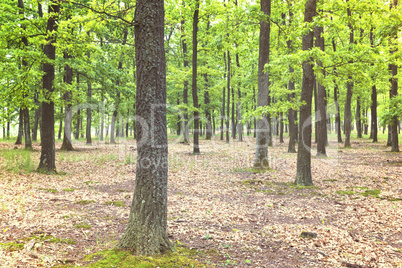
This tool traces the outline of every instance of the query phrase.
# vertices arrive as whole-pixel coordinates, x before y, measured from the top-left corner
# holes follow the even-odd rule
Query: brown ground
[[[169,153],[168,227],[171,242],[200,250],[199,258],[207,264],[234,267],[396,267],[402,265],[402,196],[402,154],[390,153],[383,143],[373,144],[367,140],[354,140],[352,149],[338,148],[337,142],[331,142],[328,151],[329,158],[312,158],[312,170],[315,187],[307,188],[293,186],[296,169],[296,154],[287,153],[287,144],[275,144],[273,148],[269,148],[271,171],[264,173],[253,173],[251,169],[254,153],[254,139],[244,142],[232,141],[229,145],[219,141],[201,141],[201,155],[193,156],[191,146],[177,143],[172,138]],[[57,152],[57,170],[67,174],[45,175],[34,173],[18,173],[7,171],[11,164],[3,158],[0,179],[0,243],[17,242],[25,243],[25,249],[11,250],[0,246],[0,266],[5,267],[24,267],[49,266],[61,261],[79,264],[84,255],[112,247],[124,230],[128,217],[134,185],[136,149],[134,141],[128,140],[116,145],[95,144],[91,147],[79,142],[74,144],[76,152]],[[50,236],[61,239],[72,238],[77,244],[52,242]],[[300,237],[302,231],[315,232],[317,237],[311,239]],[[36,166],[39,156],[39,148],[36,143],[32,161]],[[13,149],[12,143],[1,143],[0,149]],[[122,201],[124,206],[106,205],[110,201]],[[89,229],[77,228],[82,223],[89,225]]]

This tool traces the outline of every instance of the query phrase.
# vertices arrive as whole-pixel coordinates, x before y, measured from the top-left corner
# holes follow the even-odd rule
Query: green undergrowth
[[[276,171],[270,168],[265,169],[263,168],[236,168],[232,171],[235,172],[243,172],[256,174],[269,172],[270,171]]]
[[[51,193],[57,193],[57,190],[56,189],[48,188],[40,188],[37,190],[45,191]]]
[[[20,240],[4,243],[0,243],[0,248],[4,249],[4,250],[9,252],[18,251],[24,249],[24,245],[29,241],[35,239],[37,243],[38,242],[49,243],[54,243],[69,244],[71,245],[76,244],[76,241],[70,238],[58,238],[50,235],[44,234],[35,234],[28,237],[25,237]]]
[[[191,250],[184,247],[176,247],[174,252],[163,255],[156,255],[151,257],[145,256],[135,256],[132,252],[118,249],[101,251],[91,255],[86,256],[83,261],[92,262],[84,267],[91,267],[95,268],[102,267],[119,267],[123,268],[128,267],[142,268],[161,267],[207,267],[203,264],[194,258],[199,254],[196,250]]]
[[[2,168],[8,171],[16,173],[29,173],[35,171],[35,164],[36,166],[35,160],[32,159],[32,153],[34,153],[30,150],[12,149],[4,150],[0,150],[0,158],[4,159],[1,162],[3,163]]]

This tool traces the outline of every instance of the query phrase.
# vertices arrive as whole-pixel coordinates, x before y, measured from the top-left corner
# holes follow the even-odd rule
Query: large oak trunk
[[[142,122],[137,121],[138,140],[137,138],[138,156],[136,171],[135,190],[128,223],[125,232],[118,243],[118,247],[134,249],[139,255],[150,255],[164,253],[171,250],[171,245],[167,233],[167,185],[168,163],[167,131],[166,120],[166,76],[164,42],[164,0],[138,0],[136,4],[135,18],[136,18],[135,34],[136,66],[138,71],[137,88],[136,111]]]

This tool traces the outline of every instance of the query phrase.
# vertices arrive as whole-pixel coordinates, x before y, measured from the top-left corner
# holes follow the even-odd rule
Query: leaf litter
[[[201,140],[201,155],[191,155],[192,146],[178,143],[170,144],[169,149],[168,220],[168,234],[174,244],[198,250],[197,258],[204,262],[206,266],[250,267],[394,267],[402,265],[402,228],[400,224],[402,215],[401,155],[388,152],[383,143],[376,144],[362,140],[352,142],[352,149],[343,149],[333,140],[328,148],[328,158],[312,158],[312,173],[315,187],[300,187],[293,185],[296,171],[296,154],[287,153],[287,145],[276,142],[269,149],[271,171],[257,172],[252,169],[255,139],[248,137],[242,142],[231,141],[228,145],[217,137],[212,141]],[[25,267],[50,266],[57,263],[84,264],[82,256],[113,247],[126,227],[134,188],[136,149],[135,140],[120,140],[118,145],[110,145],[98,143],[90,147],[78,141],[74,145],[77,150],[72,152],[56,152],[58,175],[48,175],[10,171],[5,168],[6,161],[2,161],[0,185],[0,262],[5,267]],[[34,144],[35,151],[31,154],[31,162],[38,163],[40,146]],[[13,149],[14,145],[1,143],[2,150]]]

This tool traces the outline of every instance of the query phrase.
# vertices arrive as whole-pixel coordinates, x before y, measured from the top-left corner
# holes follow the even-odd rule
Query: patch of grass
[[[121,201],[108,201],[104,203],[106,204],[104,205],[112,205],[120,207],[123,207],[124,205],[125,204]]]
[[[52,193],[57,193],[57,190],[56,189],[48,188],[39,188],[38,190],[46,191]]]
[[[90,203],[95,203],[95,201],[93,200],[79,200],[81,201],[77,201],[76,204],[85,205],[92,204]]]
[[[322,180],[325,182],[335,182],[338,180],[334,179],[330,179],[326,180]]]
[[[71,192],[76,190],[72,188],[65,188],[67,189],[63,189],[63,191],[67,192]]]
[[[377,198],[379,198],[379,193],[380,195],[381,191],[382,190],[376,189],[372,190],[367,190],[364,192],[359,194],[361,194],[361,195],[366,197],[371,196]]]
[[[194,256],[198,253],[194,250],[190,250],[186,248],[182,247],[176,247],[175,252],[170,253],[163,255],[156,255],[151,257],[143,256],[135,256],[132,252],[128,251],[118,250],[107,250],[96,253],[92,255],[86,256],[84,260],[91,261],[96,261],[93,263],[88,265],[88,267],[94,267],[98,268],[107,267],[134,267],[138,268],[165,267],[207,267],[198,261],[192,258]]]
[[[76,241],[70,238],[68,238],[62,239],[64,238],[59,238],[49,235],[45,234],[42,234],[38,235],[34,235],[24,240],[30,240],[34,239],[38,241],[41,241],[49,243],[54,243],[71,244],[76,244]]]
[[[355,192],[350,190],[348,191],[339,190],[341,191],[336,191],[337,194],[342,195],[353,195],[357,193]]]
[[[319,187],[314,185],[308,186],[296,185],[298,184],[292,183],[286,183],[286,185],[292,188],[297,189],[319,189]]]
[[[7,251],[11,252],[14,251],[22,250],[24,247],[24,243],[9,242],[7,243],[0,243],[0,247]]]
[[[80,223],[75,225],[72,227],[79,229],[91,229],[92,227],[92,225],[85,223]]]
[[[120,189],[115,190],[118,192],[130,192],[128,190]]]
[[[4,159],[2,162],[3,162],[3,168],[8,171],[16,173],[27,173],[35,171],[35,166],[34,162],[31,157],[32,153],[32,151],[28,150],[12,149],[10,150],[0,150],[0,157]]]

